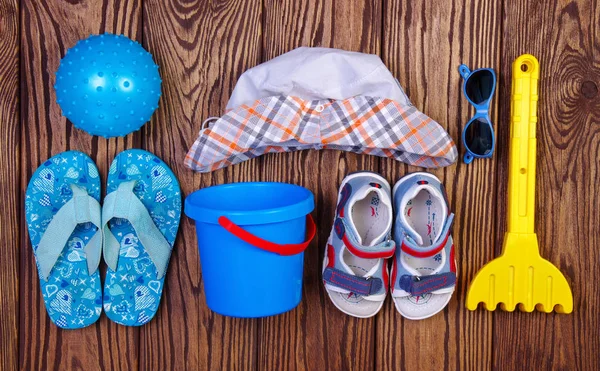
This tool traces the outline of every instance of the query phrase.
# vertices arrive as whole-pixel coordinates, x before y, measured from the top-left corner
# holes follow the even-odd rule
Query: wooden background
[[[0,122],[1,164],[0,241],[0,369],[113,369],[292,370],[537,369],[600,370],[600,156],[600,28],[599,0],[548,1],[512,0],[313,0],[212,1],[174,0],[0,0]],[[221,114],[238,77],[247,69],[301,45],[333,47],[378,54],[398,79],[415,105],[447,128],[463,155],[460,130],[473,112],[461,94],[458,64],[493,68],[499,73],[499,88],[493,102],[493,117],[499,143],[493,158],[434,170],[445,184],[456,219],[454,230],[460,278],[455,296],[443,313],[424,321],[403,320],[389,299],[375,319],[357,319],[343,315],[329,301],[320,281],[320,265],[333,214],[338,186],[347,172],[365,169],[380,172],[391,182],[415,168],[386,159],[332,151],[269,155],[209,174],[196,174],[183,167],[183,158],[206,117]],[[72,148],[91,154],[104,176],[111,159],[124,148],[145,148],[163,158],[175,171],[186,194],[209,185],[248,180],[267,180],[297,183],[313,190],[317,201],[315,214],[320,234],[306,253],[304,299],[297,309],[281,316],[254,320],[223,318],[206,308],[194,226],[185,216],[169,269],[162,303],[155,320],[140,328],[122,327],[103,316],[95,325],[81,330],[63,331],[52,324],[45,312],[23,212],[24,190],[33,171],[50,156]],[[477,270],[499,252],[505,228],[510,78],[511,62],[524,51],[538,56],[542,67],[538,135],[537,230],[543,255],[556,264],[571,283],[576,303],[572,315],[467,311],[464,306],[467,286]],[[107,140],[87,135],[61,117],[53,89],[54,73],[66,49],[91,33],[120,32],[144,44],[161,67],[163,91],[159,110],[142,130],[125,138]]]

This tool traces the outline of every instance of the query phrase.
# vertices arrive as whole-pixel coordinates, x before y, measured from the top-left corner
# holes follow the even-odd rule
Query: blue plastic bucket
[[[315,234],[315,226],[310,213],[314,208],[314,197],[310,191],[300,186],[283,183],[261,183],[254,182],[230,184],[210,187],[191,193],[185,200],[185,214],[195,221],[206,300],[210,309],[219,314],[236,317],[261,317],[279,314],[295,308],[300,302],[302,295],[303,267],[304,250]]]

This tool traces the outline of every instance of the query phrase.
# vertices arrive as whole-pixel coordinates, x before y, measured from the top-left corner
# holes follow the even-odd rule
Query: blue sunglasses
[[[466,150],[464,157],[464,162],[468,164],[472,162],[474,158],[491,158],[495,147],[495,139],[494,132],[489,115],[489,110],[490,102],[495,90],[496,82],[496,75],[493,69],[485,68],[472,71],[464,64],[459,66],[459,72],[464,79],[463,88],[463,93],[471,105],[475,107],[476,113],[466,125],[462,133],[462,141]]]

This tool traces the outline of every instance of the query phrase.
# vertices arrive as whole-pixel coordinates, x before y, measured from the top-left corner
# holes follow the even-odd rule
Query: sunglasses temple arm
[[[471,73],[471,72],[467,65],[463,64],[461,64],[458,69],[459,72],[461,76],[466,80]]]

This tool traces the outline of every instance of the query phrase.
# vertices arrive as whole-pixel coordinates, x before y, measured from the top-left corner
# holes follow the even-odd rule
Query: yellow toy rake
[[[505,234],[502,255],[486,264],[477,274],[473,280],[468,291],[466,305],[469,310],[475,310],[481,301],[487,310],[494,311],[499,303],[504,311],[513,311],[518,304],[520,311],[531,312],[535,309],[550,314],[555,308],[558,313],[571,313],[573,308],[573,298],[568,282],[556,266],[541,257],[539,253],[537,237],[534,230],[536,154],[536,137],[539,67],[537,59],[533,55],[525,54],[515,60],[513,67],[511,110],[510,145],[508,194],[508,230]]]

